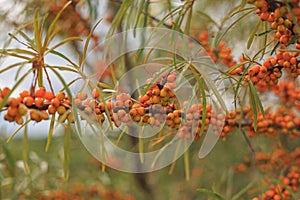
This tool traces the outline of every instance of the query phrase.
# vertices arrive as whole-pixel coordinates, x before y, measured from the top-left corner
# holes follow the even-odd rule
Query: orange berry
[[[131,109],[129,112],[130,115],[132,116],[136,116],[137,114],[137,110],[135,109]]]
[[[100,96],[99,93],[95,87],[92,92],[92,97],[96,99],[97,98]]]
[[[17,107],[19,105],[19,101],[15,98],[9,98],[7,101],[7,105],[11,107]]]
[[[60,101],[58,97],[53,98],[50,103],[50,104],[56,108],[60,105]]]
[[[5,97],[7,95],[9,95],[7,94],[11,91],[10,88],[6,87],[4,89],[3,87],[1,94],[2,92],[2,97]]]
[[[18,113],[18,109],[15,107],[9,106],[7,110],[7,114],[12,117],[15,117]]]
[[[56,98],[60,101],[63,101],[65,98],[65,93],[64,92],[60,92],[56,94]],[[81,98],[81,100],[82,100],[82,99]]]
[[[144,107],[140,107],[140,109],[139,107],[137,111],[140,116],[146,115],[145,114],[146,111]]]
[[[36,97],[35,100],[35,106],[38,108],[42,108],[44,105],[44,99],[42,98]]]
[[[48,91],[46,91],[44,95],[44,98],[48,100],[49,101],[50,101],[54,98],[54,94],[52,92]]]
[[[48,108],[48,113],[50,114],[54,114],[56,111],[56,107],[52,105],[49,105]]]
[[[291,57],[290,53],[286,52],[284,52],[283,55],[283,59],[287,61],[288,61],[292,58]]]
[[[34,97],[35,96],[36,97],[43,98],[45,94],[46,91],[45,88],[41,87],[39,88],[36,90],[35,91]]]
[[[166,88],[162,88],[164,89],[160,90],[160,95],[162,98],[167,97],[168,93],[167,89]]]
[[[34,101],[33,97],[29,96],[28,96],[23,99],[23,103],[28,107],[31,107],[33,105]]]
[[[24,90],[20,93],[20,97],[23,99],[26,97],[30,96],[30,95],[29,91],[25,90]]]
[[[31,120],[33,120],[37,122],[40,122],[42,120],[39,114],[36,110],[30,110],[30,116]]]

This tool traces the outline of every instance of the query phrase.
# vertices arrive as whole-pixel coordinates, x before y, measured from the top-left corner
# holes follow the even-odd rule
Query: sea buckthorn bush
[[[16,129],[7,135],[0,153],[0,188],[0,197],[25,199],[29,198],[46,199],[198,199],[221,199],[284,200],[300,198],[300,152],[299,148],[300,124],[300,88],[299,84],[300,66],[300,3],[296,0],[241,0],[220,2],[187,0],[179,2],[171,1],[106,1],[107,9],[101,18],[97,15],[102,4],[95,1],[59,1],[48,2],[32,1],[24,4],[24,10],[32,9],[23,16],[32,21],[19,24],[6,17],[2,24],[18,25],[15,32],[9,34],[1,50],[0,77],[16,74],[12,86],[0,80],[0,111],[1,123]],[[79,124],[102,130],[114,143],[139,154],[142,163],[144,153],[167,147],[175,137],[178,141],[193,143],[182,155],[183,166],[175,165],[179,147],[173,152],[174,159],[167,171],[131,175],[137,184],[137,189],[119,187],[129,182],[114,177],[122,176],[109,167],[111,162],[120,167],[123,163],[115,157],[108,157],[106,162],[86,160],[94,169],[102,168],[100,184],[115,185],[111,188],[91,186],[89,180],[95,173],[83,178],[88,184],[76,184],[68,188],[61,188],[52,186],[63,181],[73,181],[72,169],[76,164],[72,159],[72,144],[78,138],[74,132],[78,131]],[[89,57],[90,54],[110,56],[100,42],[125,31],[147,27],[162,28],[188,36],[190,40],[185,44],[189,50],[196,50],[195,42],[203,48],[196,53],[208,57],[221,75],[210,81],[210,64],[201,63],[207,70],[197,71],[196,63],[174,52],[163,53],[155,49],[130,52],[109,63],[105,60]],[[29,152],[28,145],[31,139],[29,128],[43,123],[47,124],[45,151],[58,150],[51,142],[61,140],[61,171],[50,188],[42,191],[36,183],[21,183],[16,172],[21,167],[29,178],[45,173],[42,179],[47,179],[47,173],[36,167],[38,159]],[[120,91],[118,82],[128,72],[144,64],[146,70],[154,68],[150,64],[154,60],[161,66],[140,86],[137,81],[137,89],[133,92]],[[195,156],[209,134],[220,138],[215,148],[208,157],[200,160]],[[18,168],[9,145],[18,140],[17,135],[23,135],[22,161]],[[137,127],[143,130],[147,127],[160,132],[156,135],[138,139],[124,134],[127,130],[132,132]],[[196,101],[176,95],[184,83],[183,79],[192,85],[194,94],[200,101]],[[218,82],[224,82],[224,93],[217,92]],[[63,48],[70,48],[76,56],[70,56]],[[105,33],[97,32],[101,26],[107,29]],[[216,96],[217,101],[206,101],[212,96]],[[12,10],[3,10],[5,17]],[[159,173],[174,175],[167,178]],[[13,189],[12,193],[4,191],[8,188]],[[216,15],[215,10],[225,11]],[[11,59],[13,64],[4,62]],[[103,143],[96,144],[103,148]]]

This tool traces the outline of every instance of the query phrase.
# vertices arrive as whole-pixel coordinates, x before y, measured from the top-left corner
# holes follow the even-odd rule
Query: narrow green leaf
[[[78,70],[75,70],[69,67],[63,66],[58,66],[46,65],[46,67],[50,68],[59,69],[57,70],[72,72],[78,74]]]
[[[249,82],[250,86],[250,92],[252,92],[254,96],[256,102],[260,111],[261,111],[263,116],[264,116],[264,109],[262,103],[258,94],[256,90],[256,89],[251,81],[249,81],[250,83]]]
[[[26,121],[26,122],[19,126],[19,127],[15,132],[11,134],[9,138],[8,138],[6,142],[9,143],[14,137],[17,133],[25,127],[26,127],[26,126],[31,120],[30,119]]]
[[[79,69],[79,66],[76,64],[63,54],[57,51],[53,50],[52,49],[51,53],[60,57],[67,61],[74,67],[77,69]]]
[[[42,40],[41,35],[42,33],[40,31],[39,16],[39,9],[36,9],[34,15],[34,39],[37,51],[40,52],[42,45]]]
[[[278,42],[274,47],[271,52],[270,55],[274,55],[273,54],[280,45],[280,42]]]
[[[256,34],[255,36],[259,36],[257,37],[262,36],[271,32],[274,32],[274,30],[270,29],[271,30],[267,30],[261,33]]]
[[[64,6],[59,12],[53,20],[49,27],[43,44],[44,50],[46,50],[46,49],[50,43],[51,42],[50,38],[52,34],[53,35],[56,25],[56,24],[62,13],[72,2],[73,1],[68,1]],[[52,37],[53,39],[53,36]]]
[[[55,114],[53,114],[51,118],[49,129],[48,134],[47,141],[45,149],[46,152],[48,152],[48,150],[49,150],[52,139],[54,129],[55,119]]]
[[[249,86],[250,90],[249,96],[250,94],[250,101],[253,114],[254,120],[253,125],[254,123],[254,129],[256,132],[257,128],[257,120],[258,114],[256,100],[254,94],[257,91],[253,91],[254,86],[253,85],[251,81],[248,81]]]
[[[31,39],[30,38],[28,35],[21,30],[18,32],[26,41],[27,41],[30,47],[33,47],[34,45],[34,41]]]
[[[244,187],[230,199],[234,200],[238,200],[241,199],[242,195],[249,191],[249,189],[253,186],[255,182],[251,182]]]
[[[84,64],[86,57],[87,52],[89,44],[89,43],[97,26],[101,23],[102,19],[100,19],[93,27],[90,32],[88,36],[87,37],[86,41],[84,45],[83,54],[81,59],[79,65],[82,69],[82,72],[84,68]]]
[[[70,154],[70,146],[71,132],[70,127],[69,125],[65,127],[64,142],[64,162],[63,166],[64,170],[64,179],[67,180],[69,176],[69,170]]]
[[[258,21],[255,27],[251,33],[247,43],[247,48],[248,50],[251,46],[253,42],[255,36],[258,29],[261,24],[261,20],[258,20]]]
[[[199,70],[202,76],[206,83],[207,84],[209,85],[216,97],[220,105],[224,111],[228,114],[228,110],[224,101],[215,84],[208,76],[207,73],[200,68],[197,68],[197,70]]]
[[[144,1],[138,1],[139,3],[137,11],[137,15],[136,15],[134,27],[134,32],[133,32],[134,34],[134,38],[136,34],[136,29],[140,20],[141,17],[143,13],[144,4],[147,2]]]
[[[187,35],[189,35],[191,25],[193,13],[193,8],[192,5],[189,9],[188,18],[187,19],[185,28],[184,33]]]
[[[6,71],[7,71],[16,67],[24,65],[29,63],[31,63],[27,61],[23,61],[21,62],[15,63],[4,68],[5,69],[0,70],[0,74],[5,72]]]
[[[139,145],[138,143],[139,151],[139,155],[141,163],[144,163],[144,137],[143,139],[144,135],[143,137],[144,131],[144,126],[142,126],[142,131],[140,131],[139,140]]]
[[[196,12],[196,13],[205,17],[209,20],[209,22],[213,23],[216,27],[220,28],[218,24],[211,16],[204,12],[199,10],[199,11]]]
[[[220,200],[225,200],[225,198],[221,196],[221,195],[217,193],[212,191],[205,188],[200,188],[196,190],[198,191],[198,192],[206,194],[215,199]]]
[[[156,27],[159,27],[166,22],[166,21],[169,17],[173,17],[171,16],[178,14],[176,13],[181,11],[179,10],[181,10],[183,6],[179,6],[175,8],[166,14],[166,16],[165,16],[157,23]]]
[[[244,18],[248,16],[249,14],[253,13],[253,10],[255,9],[251,9],[251,10],[242,15],[237,19],[229,26],[225,29],[225,32],[224,30],[218,38],[217,38],[215,43],[214,46],[218,46],[218,45],[223,38],[228,32],[231,28]]]
[[[5,52],[11,52],[19,54],[25,54],[33,56],[37,55],[36,54],[36,52],[34,52],[27,50],[16,48],[12,48],[14,49],[5,49],[2,51],[1,49],[0,52],[1,53],[5,54]]]
[[[47,50],[45,54],[46,54],[59,47],[71,41],[81,41],[83,40],[79,37],[69,37],[65,39],[60,42],[49,49]]]
[[[186,146],[187,141],[185,139],[184,144],[185,142],[185,148],[187,148],[187,149],[184,153],[184,161],[185,173],[186,181],[189,181],[190,179],[190,173],[189,158],[189,150]]]
[[[134,2],[133,0],[124,0],[121,5],[111,24],[110,29],[107,35],[109,38],[113,33],[114,35],[115,31],[120,24],[121,24],[122,20],[124,17],[126,13],[126,12],[128,9]]]
[[[182,142],[182,140],[179,140],[177,143],[177,145],[173,156],[172,163],[169,170],[169,174],[172,174],[174,170],[176,162],[179,152]]]
[[[24,166],[25,173],[28,174],[30,173],[30,171],[28,163],[28,127],[29,126],[25,125],[23,136],[23,145],[22,154]]]
[[[245,69],[238,82],[234,92],[234,105],[236,109],[237,107],[237,99],[239,91],[240,85],[241,87],[242,81],[243,81],[246,74],[248,70],[248,69],[251,65],[251,63],[249,63],[247,67]]]

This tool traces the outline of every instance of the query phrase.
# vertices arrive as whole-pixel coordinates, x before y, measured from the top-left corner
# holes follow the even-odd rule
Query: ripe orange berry
[[[42,120],[39,114],[36,110],[30,110],[30,116],[31,120],[33,120],[37,122],[40,122]]]
[[[15,98],[9,98],[7,101],[7,105],[11,107],[17,107],[19,105],[19,101]]]
[[[36,97],[35,100],[35,106],[38,108],[42,108],[44,105],[44,99],[42,98]]]
[[[137,109],[138,114],[141,116],[145,115],[145,111],[146,112],[144,107],[141,107]]]
[[[60,101],[58,97],[53,98],[50,103],[50,104],[56,108],[60,105]]]
[[[34,97],[35,95],[35,97],[44,98],[45,92],[46,92],[45,88],[41,87],[39,88],[36,90],[35,91]]]
[[[100,96],[99,93],[95,87],[92,92],[92,97],[96,99],[97,98]]]
[[[283,55],[283,59],[287,61],[289,61],[291,58],[291,56],[289,52],[285,52],[281,55]]]
[[[23,103],[28,107],[31,107],[33,105],[34,101],[33,97],[29,96],[28,96],[23,99]]]
[[[52,105],[49,105],[48,108],[48,113],[50,114],[54,114],[56,111],[56,107]]]
[[[6,87],[4,89],[3,87],[1,94],[2,92],[2,97],[6,97],[4,96],[8,95],[9,91],[10,93],[10,88]]]
[[[17,107],[15,107],[9,106],[7,110],[7,114],[12,117],[14,117],[18,114],[18,110]]]
[[[44,95],[44,98],[48,100],[49,101],[50,101],[54,98],[54,94],[52,92],[48,91],[46,91]]]
[[[20,97],[23,99],[28,96],[30,96],[30,94],[28,90],[24,90],[20,93]]]

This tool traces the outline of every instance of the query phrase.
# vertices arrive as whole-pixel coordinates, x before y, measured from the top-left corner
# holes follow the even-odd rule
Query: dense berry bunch
[[[289,42],[294,38],[292,37],[300,33],[298,32],[296,24],[299,24],[300,20],[300,3],[296,0],[292,1],[286,4],[286,3],[279,1],[254,0],[249,0],[248,3],[252,3],[257,8],[256,12],[260,17],[262,21],[268,21],[271,25],[271,29],[275,31],[275,38],[277,38],[282,45],[287,46]],[[290,8],[291,6],[292,13],[288,12],[287,4],[289,4]],[[294,21],[293,15],[296,17]]]
[[[10,122],[15,122],[18,124],[23,124],[23,117],[29,113],[30,119],[34,121],[39,122],[43,120],[48,120],[50,115],[58,113],[60,117],[64,116],[67,111],[71,108],[71,101],[63,92],[59,92],[55,97],[51,91],[47,91],[43,88],[39,88],[32,94],[26,90],[22,91],[17,98],[9,97],[4,107],[7,111],[5,115],[4,114],[4,119]],[[0,90],[1,94],[0,98],[2,102],[7,93],[11,90],[7,87]],[[65,115],[65,120],[68,116],[71,119],[70,115]]]
[[[257,200],[261,199],[266,200],[286,200],[293,199],[291,192],[297,192],[299,187],[300,177],[300,168],[296,166],[292,166],[286,171],[285,175],[280,177],[280,180],[283,184],[279,183],[275,185],[273,183],[266,192],[260,195],[260,197],[256,197],[251,200]]]

